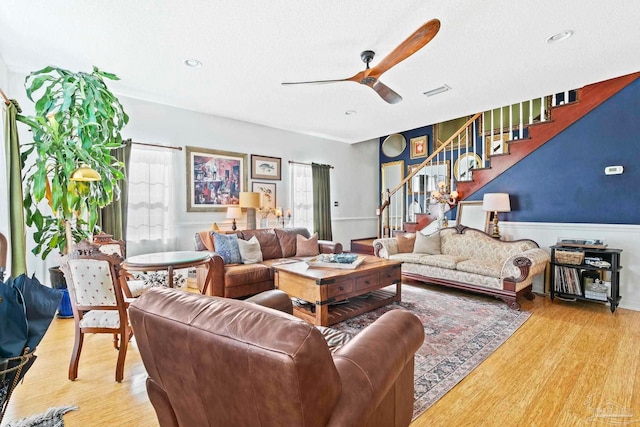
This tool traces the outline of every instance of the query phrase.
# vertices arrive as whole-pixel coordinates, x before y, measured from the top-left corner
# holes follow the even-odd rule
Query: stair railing
[[[437,180],[440,175],[432,176],[423,175],[424,184],[418,180],[411,182],[425,167],[429,166],[445,164],[447,169],[443,171],[450,178],[453,174],[453,165],[451,161],[456,150],[460,153],[464,149],[475,153],[475,149],[468,143],[471,138],[465,135],[475,135],[475,122],[483,113],[476,113],[437,149],[415,168],[393,189],[383,189],[382,203],[378,209],[378,237],[387,237],[392,235],[394,231],[402,229],[403,222],[407,220],[406,211],[405,195],[409,193],[409,183],[425,188],[422,206],[426,213],[429,209],[429,184]],[[453,180],[449,179],[447,185],[447,191],[451,191],[455,185]],[[458,143],[455,149],[453,145],[454,141]]]
[[[508,154],[507,142],[528,137],[527,129],[530,125],[551,120],[550,108],[577,101],[577,90],[571,90],[518,103],[473,115],[450,137],[443,143],[434,140],[434,146],[439,144],[438,148],[422,162],[417,165],[411,165],[407,175],[394,189],[383,189],[382,203],[377,210],[378,218],[378,237],[387,237],[392,235],[394,231],[403,229],[403,222],[414,219],[416,212],[429,213],[431,209],[430,192],[437,189],[438,182],[445,182],[447,192],[455,191],[458,181],[471,181],[473,170],[489,166],[491,155]],[[453,163],[454,155],[458,160]],[[422,193],[422,197],[414,197]]]

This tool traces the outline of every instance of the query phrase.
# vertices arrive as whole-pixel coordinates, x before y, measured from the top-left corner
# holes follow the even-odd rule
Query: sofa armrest
[[[319,247],[319,251],[321,254],[328,253],[338,254],[343,252],[343,248],[342,243],[325,240],[319,240],[318,243]]]
[[[276,289],[273,290],[264,291],[246,299],[245,301],[266,307],[272,308],[291,315],[293,314],[293,304],[288,294],[283,291]]]
[[[374,240],[373,244],[374,250],[374,255],[381,258],[389,258],[389,256],[399,253],[398,247],[398,243],[397,238],[393,237],[388,238],[382,238]]]
[[[548,252],[540,248],[533,248],[512,256],[507,259],[503,265],[501,276],[502,278],[511,280],[516,283],[524,281],[528,278],[532,277],[544,271],[548,262],[550,261],[550,256]]]
[[[224,262],[221,256],[214,252],[210,252],[212,261],[209,265],[213,266],[213,272],[210,283],[204,283],[208,272],[208,265],[197,267],[196,274],[196,280],[201,293],[205,295],[225,297],[225,273]]]
[[[328,425],[335,426],[361,425],[378,406],[409,363],[413,366],[414,355],[424,341],[424,331],[422,323],[415,315],[403,310],[394,310],[386,313],[357,335],[334,354],[334,360],[338,373],[341,377],[342,393]],[[412,396],[413,381],[409,381],[406,386],[411,388],[407,394]]]

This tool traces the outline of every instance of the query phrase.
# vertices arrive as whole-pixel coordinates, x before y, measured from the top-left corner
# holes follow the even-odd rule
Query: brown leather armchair
[[[413,407],[414,355],[424,340],[423,326],[417,317],[406,311],[394,310],[386,313],[332,355],[319,330],[310,324],[285,313],[245,301],[205,296],[163,288],[153,288],[130,305],[130,317],[141,356],[148,373],[147,390],[161,426],[294,426],[298,427],[323,426],[407,426],[411,422]],[[268,304],[279,308],[280,303]]]

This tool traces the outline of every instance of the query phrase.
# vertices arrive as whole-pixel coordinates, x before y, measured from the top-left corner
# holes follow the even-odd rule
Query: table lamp
[[[240,207],[238,206],[229,206],[227,210],[226,218],[234,220],[232,222],[232,230],[237,230],[236,218],[237,219],[242,217],[242,212]]]
[[[255,209],[260,207],[261,197],[261,193],[255,192],[240,192],[239,197],[239,206],[242,208],[247,208],[247,229],[256,229],[256,211]]]
[[[484,211],[493,212],[493,226],[492,237],[499,239],[500,237],[498,222],[499,222],[499,212],[511,212],[509,194],[507,193],[485,193],[483,199],[483,203],[482,207]]]

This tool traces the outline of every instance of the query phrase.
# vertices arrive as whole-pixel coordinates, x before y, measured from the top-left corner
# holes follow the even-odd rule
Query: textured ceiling
[[[633,0],[540,0],[526,1],[500,0],[471,1],[451,0],[287,1],[283,0],[226,2],[197,0],[165,1],[1,0],[0,7],[0,55],[11,72],[26,73],[52,64],[75,71],[90,70],[93,64],[120,77],[121,81],[109,84],[115,93],[209,114],[350,143],[363,141],[547,94],[578,87],[640,70],[640,2]],[[405,98],[395,106],[386,103],[368,87],[350,82],[321,85],[281,86],[284,81],[349,78],[364,68],[359,52],[369,49],[377,53],[373,66],[421,25],[436,17],[442,22],[439,34],[425,47],[384,74],[380,80]],[[575,32],[572,38],[556,44],[547,44],[547,37],[569,28]],[[434,97],[424,97],[423,92],[447,84],[452,90]],[[198,58],[203,66],[192,70],[182,63],[186,58]],[[354,110],[357,114],[345,115],[346,110]]]

